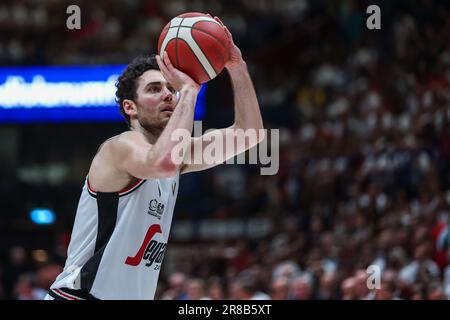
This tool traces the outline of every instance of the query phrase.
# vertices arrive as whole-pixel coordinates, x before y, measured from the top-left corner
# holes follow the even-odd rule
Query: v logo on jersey
[[[175,197],[176,182],[173,182],[172,187],[172,192]]]
[[[145,236],[144,240],[135,256],[133,257],[127,257],[125,264],[126,264],[133,266],[138,266],[142,259],[146,249],[150,241],[156,233],[162,233],[160,225],[156,224],[150,226]]]

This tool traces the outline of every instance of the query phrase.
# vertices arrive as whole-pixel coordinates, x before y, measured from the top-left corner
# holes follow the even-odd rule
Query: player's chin
[[[160,117],[160,122],[163,128],[164,127],[165,127],[170,119],[171,116],[169,115],[165,115]]]
[[[173,112],[169,111],[163,111],[162,113],[161,111],[160,117],[161,121],[165,123],[167,123],[171,116],[172,116]]]

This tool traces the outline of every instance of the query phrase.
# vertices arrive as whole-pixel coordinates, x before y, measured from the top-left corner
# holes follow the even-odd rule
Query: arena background
[[[165,23],[178,14],[189,11],[209,12],[219,17],[230,29],[248,64],[257,92],[266,128],[280,128],[280,168],[276,175],[260,176],[259,165],[223,165],[208,171],[182,176],[168,248],[162,267],[157,293],[157,299],[447,299],[450,295],[449,234],[447,225],[450,205],[450,14],[448,1],[357,1],[291,0],[103,1],[4,0],[0,5],[0,66],[85,65],[106,65],[125,64],[138,54],[154,52],[158,35]],[[47,122],[18,123],[4,120],[0,127],[0,299],[41,299],[63,266],[77,203],[90,162],[98,147],[105,139],[127,129],[123,122]],[[233,122],[232,94],[227,73],[207,84],[203,129],[227,126]],[[29,212],[36,208],[49,208],[57,217],[53,224],[37,225],[30,220]],[[81,30],[68,30],[66,8],[73,3],[81,7]],[[368,30],[366,8],[373,3],[381,8],[381,30]],[[368,267],[374,265],[381,269],[381,288],[372,290],[367,287]]]

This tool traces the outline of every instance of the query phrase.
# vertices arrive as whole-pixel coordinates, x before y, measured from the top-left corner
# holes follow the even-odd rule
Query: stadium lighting
[[[40,225],[49,225],[54,223],[56,218],[53,210],[46,208],[36,208],[30,211],[30,218],[33,223]]]

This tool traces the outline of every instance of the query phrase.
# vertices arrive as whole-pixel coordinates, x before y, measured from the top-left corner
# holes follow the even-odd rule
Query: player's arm
[[[181,172],[183,173],[207,169],[215,166],[255,146],[264,139],[264,130],[262,118],[255,90],[245,62],[238,47],[234,44],[231,34],[224,25],[229,41],[230,55],[229,60],[225,66],[229,73],[232,84],[234,99],[234,108],[235,116],[233,125],[227,128],[214,130],[204,135],[191,139],[191,146],[190,153],[187,153]],[[211,143],[215,143],[216,139],[222,139],[222,153],[215,155],[213,163],[205,160],[202,153]],[[230,147],[230,141],[233,141],[232,147],[226,148],[227,142]],[[243,135],[244,132],[245,139],[240,139]],[[199,159],[203,161],[194,161]]]
[[[176,161],[173,153],[174,147],[178,151],[178,156],[183,157],[186,149],[190,144],[190,139],[175,140],[171,134],[176,130],[183,130],[190,137],[192,131],[195,105],[200,86],[188,76],[173,67],[167,55],[165,53],[163,61],[157,55],[157,60],[163,75],[170,84],[179,92],[180,96],[177,106],[174,110],[166,126],[157,140],[153,145],[149,144],[142,134],[135,132],[127,132],[121,135],[112,142],[112,147],[116,165],[120,171],[124,171],[133,176],[140,179],[159,178],[169,177],[175,175],[182,165],[182,161]]]

